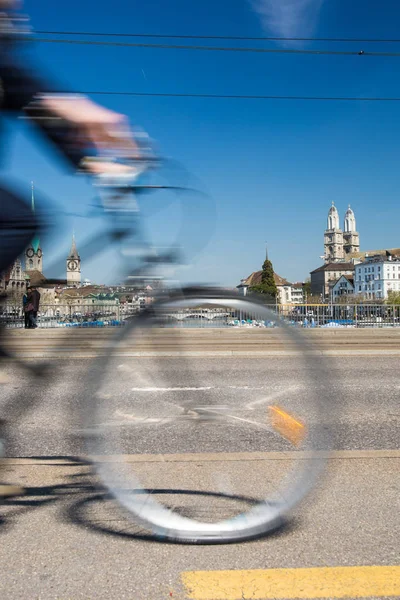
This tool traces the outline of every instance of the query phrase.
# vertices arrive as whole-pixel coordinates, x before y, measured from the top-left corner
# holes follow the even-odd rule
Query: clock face
[[[40,248],[37,250],[37,255],[40,259],[42,255],[42,252]]]
[[[27,256],[29,257],[33,257],[34,253],[34,250],[31,248],[30,247],[27,251]]]
[[[69,261],[68,266],[69,269],[74,271],[75,270],[76,270],[78,266],[76,262],[74,261]]]

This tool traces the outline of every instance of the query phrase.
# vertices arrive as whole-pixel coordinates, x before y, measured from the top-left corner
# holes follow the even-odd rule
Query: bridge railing
[[[37,325],[41,328],[72,327],[94,327],[117,326],[122,325],[125,319],[133,314],[133,309],[124,307],[120,305],[98,304],[91,306],[64,305],[60,304],[54,305],[49,305],[45,304],[40,306],[37,317]],[[9,328],[23,328],[25,325],[25,314],[22,306],[8,305],[2,305],[0,308],[0,324]]]
[[[273,327],[276,323],[275,315],[281,317],[294,326],[306,328],[321,327],[353,328],[370,327],[395,327],[400,326],[400,305],[354,305],[332,304],[328,305],[294,304],[273,304],[268,306],[271,310],[272,315],[270,319],[266,320],[261,319],[256,310],[248,312],[231,310],[227,307],[218,309],[200,308],[177,311],[165,316],[166,327],[199,327],[203,328],[222,327]]]
[[[306,304],[275,304],[268,305],[271,310],[271,318],[267,320],[261,319],[256,309],[249,312],[232,310],[228,307],[211,308],[207,307],[175,311],[165,315],[163,321],[164,327],[187,328],[246,327],[274,327],[278,317],[282,317],[293,326],[305,328],[322,327],[327,328],[400,327],[400,305],[364,304],[353,305],[333,304],[316,305]],[[139,313],[141,307],[134,305],[121,305],[99,304],[92,307],[69,305],[42,305],[38,313],[37,325],[41,328],[70,327],[113,327],[122,325]],[[10,305],[1,305],[0,310],[0,325],[12,328],[23,328],[25,322],[23,308]]]

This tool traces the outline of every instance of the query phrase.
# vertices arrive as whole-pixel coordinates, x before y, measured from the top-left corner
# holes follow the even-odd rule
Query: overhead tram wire
[[[76,40],[36,38],[26,38],[22,41],[29,42],[33,42],[63,44],[117,47],[145,48],[160,49],[187,50],[203,51],[226,52],[236,52],[270,54],[291,54],[314,55],[372,56],[379,57],[400,57],[400,52],[373,52],[361,50],[357,51],[314,50],[289,49],[277,48],[257,48],[235,47],[198,46],[190,45],[158,44],[115,42],[108,42],[92,40]]]
[[[138,97],[165,97],[188,98],[219,99],[233,99],[256,100],[272,100],[305,101],[313,101],[366,102],[400,102],[400,97],[355,97],[303,96],[271,95],[239,95],[217,94],[180,93],[165,93],[143,92],[102,91],[93,91],[73,90],[75,94],[96,95],[125,96]]]
[[[400,39],[352,38],[308,37],[282,37],[260,36],[254,36],[250,37],[240,36],[208,35],[165,34],[143,33],[126,33],[104,32],[61,31],[37,30],[33,33],[41,35],[75,35],[105,37],[128,37],[137,38],[192,39],[227,40],[250,41],[304,41],[311,42],[315,41],[319,42],[352,43],[400,43]]]

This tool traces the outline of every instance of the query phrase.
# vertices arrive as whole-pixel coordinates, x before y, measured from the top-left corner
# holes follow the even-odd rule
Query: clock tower
[[[43,259],[42,250],[40,244],[40,240],[38,236],[39,235],[35,235],[32,241],[28,246],[25,251],[25,270],[28,271],[36,270],[43,274]],[[32,211],[34,214],[35,210],[34,194],[33,181],[32,183]]]
[[[77,250],[75,241],[75,237],[73,234],[72,240],[72,244],[70,252],[66,262],[67,266],[67,286],[79,286],[81,283],[81,260]]]

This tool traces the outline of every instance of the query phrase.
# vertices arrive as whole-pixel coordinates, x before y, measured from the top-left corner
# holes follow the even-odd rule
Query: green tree
[[[250,291],[265,295],[274,299],[278,296],[278,292],[274,277],[274,272],[272,264],[267,258],[263,264],[262,269],[262,273],[261,280],[260,284],[255,285],[250,287]]]
[[[400,292],[390,291],[389,290],[388,295],[386,302],[388,304],[395,305],[399,305],[400,303]]]
[[[307,278],[303,285],[303,290],[305,299],[312,296],[311,289],[311,282],[310,278]]]

